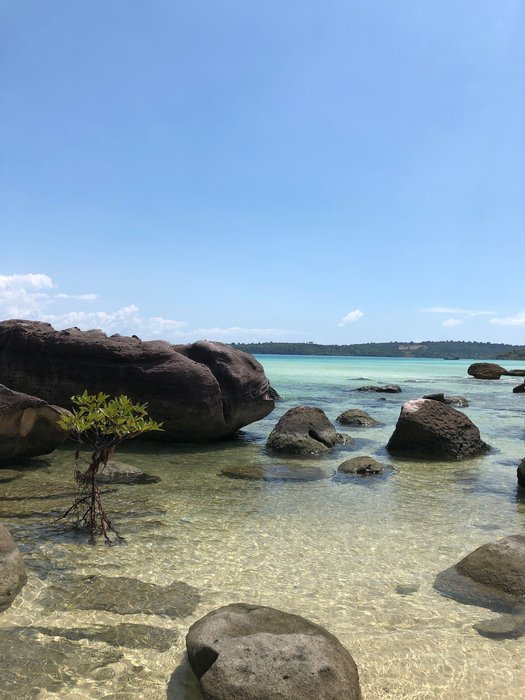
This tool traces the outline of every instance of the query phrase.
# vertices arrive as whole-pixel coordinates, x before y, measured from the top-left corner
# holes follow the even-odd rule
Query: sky
[[[25,318],[48,321],[58,328],[76,326],[181,342],[198,340],[345,343],[460,339],[525,344],[525,3],[521,0],[286,0],[109,0],[0,0],[0,319]]]

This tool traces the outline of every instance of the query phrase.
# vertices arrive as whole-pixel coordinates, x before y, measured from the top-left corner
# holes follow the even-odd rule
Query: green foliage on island
[[[487,343],[471,341],[442,341],[404,342],[394,341],[382,343],[368,343],[345,345],[333,345],[316,344],[312,342],[296,343],[284,342],[232,343],[232,347],[253,354],[305,355],[332,356],[400,357],[459,359],[478,359],[488,360],[501,359],[518,360],[525,359],[525,346],[514,346],[509,344]]]

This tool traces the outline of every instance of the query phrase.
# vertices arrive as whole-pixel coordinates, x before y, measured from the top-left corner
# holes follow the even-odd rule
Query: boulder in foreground
[[[304,618],[268,607],[238,603],[214,610],[191,626],[186,638],[189,662],[200,682],[202,692],[206,700],[361,700],[357,667],[350,654],[335,637],[322,627]]]
[[[15,542],[9,532],[4,526],[0,525],[0,612],[9,607],[16,596],[27,581],[25,566],[21,555],[16,546]]]
[[[135,402],[148,403],[148,414],[155,420],[163,423],[164,432],[155,433],[154,439],[183,442],[206,441],[231,434],[246,425],[264,417],[275,407],[269,393],[270,387],[261,365],[249,354],[236,350],[225,344],[202,341],[187,345],[172,345],[163,341],[142,341],[135,336],[127,337],[116,334],[110,337],[98,330],[82,331],[76,328],[56,332],[48,323],[12,320],[0,322],[0,377],[15,390],[34,394],[53,404],[70,407],[70,397],[87,389],[89,393],[103,392],[113,396],[124,394]]]
[[[465,414],[443,403],[429,399],[417,399],[404,403],[394,431],[387,445],[387,451],[396,456],[424,459],[453,460],[476,456],[491,448],[481,440],[479,430]]]
[[[0,465],[39,455],[49,454],[66,439],[67,435],[57,424],[64,410],[56,406],[50,405],[42,399],[12,390],[0,384]]]
[[[332,452],[337,442],[337,435],[336,430],[323,411],[316,407],[300,406],[288,410],[280,419],[270,434],[267,441],[267,447],[272,450],[293,454],[319,454]]]

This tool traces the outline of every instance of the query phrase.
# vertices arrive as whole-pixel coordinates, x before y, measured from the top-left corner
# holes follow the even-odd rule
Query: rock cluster
[[[91,393],[102,391],[111,395],[127,394],[134,402],[147,403],[150,416],[155,420],[163,422],[164,433],[155,433],[155,439],[186,442],[205,441],[234,433],[238,429],[267,415],[274,407],[274,400],[270,396],[270,387],[261,365],[250,355],[234,349],[225,344],[202,341],[187,345],[172,345],[161,340],[144,342],[137,338],[114,335],[110,337],[98,330],[82,331],[76,328],[56,332],[48,323],[12,320],[0,322],[0,377],[12,389],[37,395],[49,403],[70,407],[70,397],[87,389]]]

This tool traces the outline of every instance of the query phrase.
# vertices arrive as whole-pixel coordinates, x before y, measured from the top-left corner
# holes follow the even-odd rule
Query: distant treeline
[[[312,342],[301,343],[279,342],[244,343],[231,343],[234,348],[254,354],[309,355],[392,357],[442,358],[447,359],[494,359],[525,360],[525,346],[516,346],[508,344],[486,343],[470,341],[425,341],[420,343],[395,341],[383,343],[369,343],[345,345],[330,345],[316,344]]]

